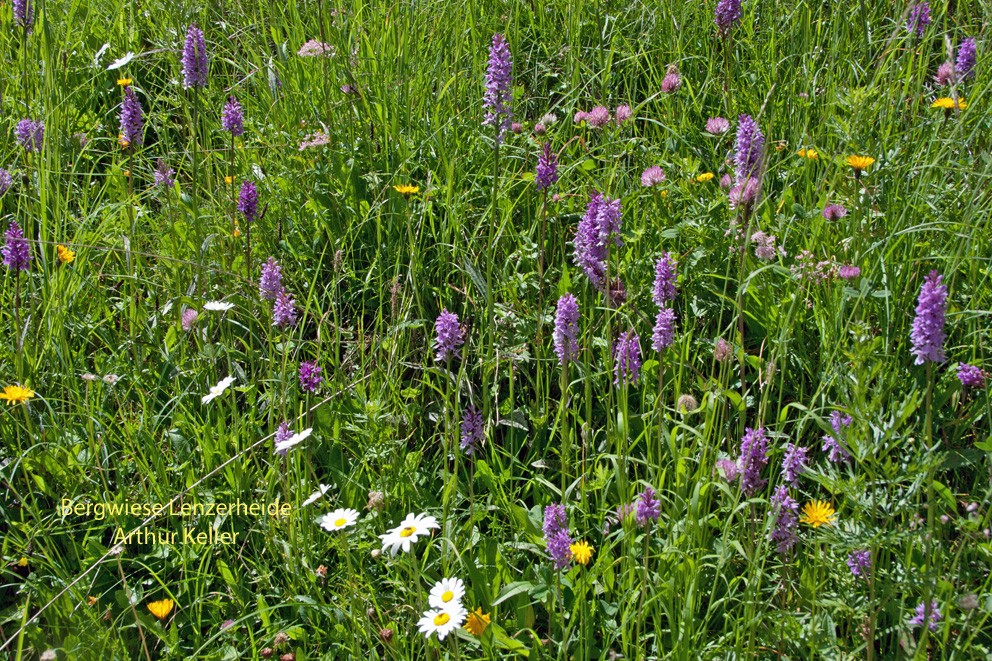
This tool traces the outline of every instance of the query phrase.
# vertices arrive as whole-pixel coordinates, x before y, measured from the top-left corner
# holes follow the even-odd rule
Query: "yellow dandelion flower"
[[[663,198],[667,198],[668,194],[668,192],[667,190],[664,190],[660,191],[660,196]]]
[[[392,187],[399,193],[406,196],[413,194],[419,193],[419,186],[407,184],[399,184]]]
[[[28,565],[28,561],[26,557],[22,555],[16,563],[17,566],[22,567],[27,567]]]
[[[867,169],[875,162],[875,158],[868,156],[852,155],[847,157],[846,161],[848,165],[854,169],[856,173]]]
[[[836,514],[832,505],[825,501],[810,501],[804,505],[800,521],[816,528],[822,525],[832,525],[835,521]]]
[[[174,607],[174,601],[170,599],[165,599],[153,602],[150,602],[147,606],[148,610],[158,619],[163,620],[167,617]]]
[[[61,263],[68,264],[73,262],[75,258],[75,252],[71,250],[67,247],[63,245],[59,244],[57,247],[57,254],[58,258]]]
[[[122,87],[126,87],[132,84],[132,79],[128,77],[123,77],[116,80],[117,85]]]
[[[712,180],[715,175],[711,172],[705,172],[696,176],[695,180],[700,183],[704,183]]]
[[[14,404],[26,402],[35,396],[35,392],[29,388],[18,385],[8,385],[0,395],[0,399],[6,399],[10,404]]]
[[[931,108],[939,108],[947,110],[953,110],[955,107],[955,99],[948,97],[943,97],[935,100],[931,106]],[[959,98],[957,101],[957,108],[962,110],[966,108],[967,104],[963,98]]]
[[[232,176],[225,176],[224,179],[225,184],[230,185],[234,183],[234,177]]]
[[[584,566],[588,564],[594,551],[594,548],[584,540],[580,540],[570,545],[569,549],[575,561]]]
[[[817,150],[811,148],[807,149],[800,149],[797,153],[798,156],[811,160],[819,160],[819,155]]]
[[[464,627],[469,633],[477,637],[481,637],[488,626],[491,622],[491,618],[490,614],[483,614],[481,607],[472,612],[469,612]]]

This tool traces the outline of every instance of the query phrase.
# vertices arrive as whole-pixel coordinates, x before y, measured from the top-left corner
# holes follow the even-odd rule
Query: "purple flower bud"
[[[124,92],[124,98],[121,105],[120,116],[120,129],[122,140],[134,148],[140,147],[143,141],[143,110],[132,87],[126,86]]]
[[[652,487],[648,486],[644,491],[639,494],[635,512],[635,519],[638,525],[645,526],[650,522],[657,522],[660,516],[660,501],[656,498],[656,494]]]
[[[459,324],[458,316],[454,313],[450,312],[445,308],[437,318],[435,323],[436,339],[435,345],[438,351],[436,360],[443,361],[456,353],[457,348],[461,346],[464,342],[463,334]]]
[[[474,406],[470,406],[464,413],[461,429],[461,437],[460,446],[467,456],[471,456],[475,455],[479,448],[484,438],[484,426],[481,414],[476,409]]]
[[[639,380],[641,364],[641,350],[638,336],[634,330],[630,329],[619,337],[615,344],[613,352],[614,358],[614,383],[618,386],[628,384],[636,385]]]
[[[910,11],[908,21],[906,27],[909,32],[915,32],[918,38],[924,35],[926,28],[931,23],[931,18],[930,14],[931,10],[928,2],[925,0],[923,2],[913,5]]]
[[[537,190],[545,190],[558,181],[558,162],[557,155],[551,147],[550,141],[543,144],[542,154],[539,157],[536,175],[536,186]]]
[[[717,26],[721,36],[726,37],[735,23],[739,21],[742,15],[741,6],[741,0],[718,0],[715,10],[714,17],[714,21]]]
[[[776,543],[776,548],[779,554],[786,555],[790,552],[798,540],[796,532],[798,525],[798,503],[789,496],[786,485],[779,485],[775,490],[770,500],[775,517],[775,524],[770,535],[770,541]]]
[[[304,392],[315,393],[318,389],[323,380],[321,373],[321,368],[314,362],[305,362],[300,363],[298,374],[301,388]]]
[[[657,315],[652,337],[652,349],[656,351],[660,352],[673,344],[676,318],[675,310],[666,307],[660,309]]]
[[[940,363],[946,360],[943,348],[945,337],[944,331],[946,306],[948,291],[942,283],[942,278],[936,270],[932,270],[922,285],[911,333],[912,352],[916,357],[915,364],[921,365],[928,361]]]
[[[977,47],[975,37],[970,37],[963,40],[959,47],[955,67],[955,72],[959,79],[963,81],[975,76],[974,70],[977,57]]]
[[[297,315],[295,307],[295,301],[285,288],[281,288],[276,297],[273,308],[273,325],[280,328],[295,326],[297,322]]]
[[[12,220],[4,235],[5,243],[0,253],[2,253],[4,265],[10,270],[17,272],[29,270],[31,258],[28,241],[24,237],[23,232],[16,220]]]
[[[234,137],[242,136],[244,132],[242,107],[238,101],[234,96],[230,96],[222,111],[222,128]]]
[[[15,127],[15,137],[20,145],[28,152],[37,152],[41,151],[44,137],[44,122],[27,119],[21,119]]]
[[[511,54],[505,38],[502,34],[494,34],[490,48],[488,69],[486,77],[486,88],[483,101],[483,105],[486,110],[484,125],[494,126],[498,128],[497,143],[502,142],[506,132],[511,127],[511,112],[509,106],[512,99],[511,90],[511,83],[512,63]]]
[[[869,549],[858,549],[851,552],[848,557],[846,562],[853,576],[858,577],[866,577],[871,569],[871,554]]]
[[[237,206],[238,211],[242,214],[247,222],[255,222],[258,218],[258,213],[257,209],[258,201],[258,196],[256,187],[251,181],[245,180],[240,189]]]
[[[268,300],[275,301],[282,290],[281,275],[281,269],[274,257],[269,257],[266,263],[262,265],[259,287],[260,297],[264,300]]]
[[[767,440],[764,428],[752,429],[747,427],[741,443],[741,451],[739,461],[739,467],[742,475],[741,488],[746,495],[752,496],[768,482],[761,477],[761,471],[767,463]]]
[[[720,362],[726,361],[731,355],[731,348],[724,338],[717,338],[714,348],[714,359]]]
[[[656,262],[654,286],[652,294],[652,300],[657,306],[662,307],[676,298],[676,264],[667,251]]]
[[[938,623],[942,618],[937,600],[932,600],[928,609],[926,604],[922,602],[916,607],[914,617],[911,618],[908,623],[910,627],[919,627],[927,624],[931,631],[936,631],[938,627]]]
[[[838,271],[838,274],[841,279],[848,280],[856,279],[861,273],[860,267],[849,265],[841,265]]]
[[[571,293],[566,293],[559,300],[557,304],[553,337],[554,348],[559,360],[560,365],[565,365],[568,361],[576,359],[579,353],[577,341],[579,314],[578,302]]]
[[[740,184],[747,179],[759,175],[763,153],[765,138],[757,124],[749,115],[740,115],[739,120],[739,125],[736,138],[735,147],[736,184]]]
[[[937,73],[934,77],[936,83],[941,86],[947,86],[954,80],[955,68],[951,62],[948,61],[941,64],[938,68]]]
[[[632,108],[628,105],[621,105],[616,108],[615,113],[615,120],[618,126],[622,124],[629,120],[632,114]]]
[[[782,468],[782,476],[783,480],[793,486],[797,485],[799,476],[806,471],[808,449],[804,447],[800,447],[792,443],[788,443],[783,457]]]
[[[173,169],[168,166],[164,159],[160,158],[157,160],[156,169],[153,171],[155,186],[159,186],[167,188],[171,188],[174,184],[174,177],[175,173]]]
[[[957,376],[963,387],[973,387],[977,388],[984,387],[986,379],[985,373],[978,367],[965,363],[961,363],[958,368]]]
[[[207,83],[208,69],[208,59],[205,41],[203,33],[195,24],[191,24],[188,29],[182,55],[182,65],[184,81],[184,88],[205,87]]]

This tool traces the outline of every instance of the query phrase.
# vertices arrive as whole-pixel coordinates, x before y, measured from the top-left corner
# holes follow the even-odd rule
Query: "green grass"
[[[15,180],[0,200],[0,228],[16,220],[32,241],[30,273],[2,272],[0,387],[23,383],[38,393],[27,405],[0,403],[0,656],[35,660],[50,648],[66,659],[257,659],[282,631],[297,659],[516,658],[988,658],[992,645],[990,402],[987,389],[963,389],[956,376],[958,362],[989,368],[991,162],[987,6],[977,1],[933,5],[933,22],[919,41],[904,30],[906,4],[748,1],[730,40],[717,38],[712,3],[236,2],[206,3],[39,2],[33,32],[24,40],[7,3],[0,8],[0,164]],[[609,271],[626,283],[627,303],[612,308],[574,263],[571,239],[593,189],[623,201],[622,247],[611,250]],[[810,467],[790,493],[796,501],[827,500],[839,511],[835,526],[799,527],[799,544],[784,557],[768,539],[776,518],[770,503],[787,441],[809,448]],[[767,138],[761,194],[751,213],[731,209],[721,187],[739,114],[753,115]],[[495,152],[481,106],[489,44],[495,32],[506,34],[513,57],[513,118],[524,126]],[[946,363],[916,367],[908,339],[920,288],[928,271],[938,269],[948,289]],[[416,631],[432,584],[446,575],[464,579],[466,608],[492,614],[482,639],[462,630],[440,642]],[[291,515],[93,516],[59,513],[65,499],[74,503],[289,503]],[[678,258],[677,339],[662,355],[650,349],[654,263],[665,250]],[[945,36],[955,48],[967,35],[979,38],[977,76],[954,89],[968,104],[959,114],[933,109],[935,68],[947,58]],[[769,434],[768,485],[749,498],[714,471],[718,458],[737,458],[746,427]],[[544,506],[565,502],[570,530],[596,548],[590,564],[555,572],[541,532]],[[579,299],[582,355],[563,372],[552,350],[554,304],[567,291]],[[190,21],[204,28],[210,53],[210,82],[197,98],[182,86],[180,51]],[[275,256],[300,317],[294,329],[273,328],[271,303],[258,297],[259,267]],[[132,152],[117,145],[121,75],[131,77],[145,112],[144,146]],[[638,385],[615,387],[609,340],[631,327],[638,332],[645,361]],[[393,558],[378,539],[410,512],[436,515],[442,528]],[[533,181],[543,139],[559,151],[560,177],[547,198],[544,273],[538,271],[544,200]],[[246,178],[256,182],[265,216],[251,226],[251,270],[245,235],[233,237],[237,189]],[[860,266],[861,278],[811,283],[792,272],[803,249],[819,260]],[[646,529],[617,519],[617,509],[650,484],[660,494],[661,519]],[[451,361],[435,361],[434,320],[444,308],[459,315],[466,341]],[[820,449],[836,409],[849,414],[850,463],[833,464]],[[473,458],[458,451],[459,425],[470,404],[486,414],[486,446]],[[572,124],[575,111],[625,103],[635,110],[632,121],[600,130]],[[142,528],[178,533],[176,544],[128,543],[115,554],[114,533]],[[230,94],[244,105],[246,133],[234,141],[220,129],[220,110]],[[45,121],[44,151],[27,154],[13,136],[25,116]],[[272,436],[283,420],[314,433],[282,458],[273,452]],[[362,512],[347,534],[326,532],[315,519],[340,506]],[[943,618],[934,632],[908,626],[918,603],[937,601]],[[304,359],[321,364],[325,380],[316,394],[302,393],[296,371]],[[785,250],[768,262],[740,242],[761,230]],[[183,530],[237,532],[234,544],[183,544]],[[872,550],[871,579],[854,578],[844,560],[859,547]],[[334,45],[331,58],[300,58],[296,51],[310,38]],[[174,189],[152,186],[159,157],[178,172]],[[640,173],[655,164],[667,173],[660,191],[641,187]],[[669,65],[678,64],[683,86],[670,96],[660,86]],[[877,160],[859,180],[844,161],[852,153]],[[233,387],[205,406],[199,399],[228,374]],[[702,133],[708,116],[732,122],[722,137]],[[174,599],[176,608],[159,622],[146,605]],[[300,151],[300,141],[324,129],[330,144]],[[532,130],[547,111],[559,117],[544,139]],[[837,222],[820,215],[829,202],[849,209]],[[729,361],[713,358],[717,337],[731,343]],[[75,262],[60,264],[55,244],[72,246]],[[180,326],[185,308],[200,310],[191,332]],[[213,299],[235,304],[226,313],[202,310]],[[331,485],[321,500],[302,506],[319,484]],[[677,409],[679,395],[693,395],[697,410]],[[392,188],[409,182],[420,189],[407,199]],[[367,507],[371,490],[384,494],[382,507]]]

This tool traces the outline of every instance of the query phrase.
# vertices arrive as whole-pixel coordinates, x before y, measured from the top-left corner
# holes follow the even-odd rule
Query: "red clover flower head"
[[[921,365],[928,361],[940,363],[946,360],[943,348],[945,337],[945,315],[948,291],[946,286],[942,284],[942,276],[933,269],[922,284],[911,332],[912,352],[916,357],[915,364]]]
[[[641,179],[641,183],[643,187],[651,187],[661,183],[665,180],[665,174],[663,170],[660,166],[655,165],[647,168],[642,172]]]
[[[585,119],[590,126],[594,128],[601,128],[607,125],[610,121],[610,114],[609,109],[603,106],[596,106],[586,114]]]
[[[712,117],[707,120],[705,131],[708,133],[714,135],[720,135],[727,132],[730,126],[729,121],[725,118],[717,116],[718,117]]]
[[[824,207],[822,214],[823,218],[829,221],[837,220],[846,216],[848,212],[844,206],[837,204],[831,204]]]
[[[497,143],[503,142],[506,131],[511,127],[511,112],[509,106],[511,99],[511,86],[512,64],[511,54],[505,37],[501,34],[494,34],[490,48],[488,69],[486,77],[486,88],[483,100],[483,105],[486,110],[484,125],[490,125],[498,128]]]
[[[621,105],[616,108],[615,113],[615,120],[618,126],[622,124],[629,120],[632,114],[632,108],[628,105]]]
[[[188,308],[182,313],[181,323],[182,329],[187,332],[190,331],[197,320],[199,315],[197,310],[193,308]]]
[[[936,74],[934,77],[934,81],[941,86],[947,86],[954,80],[955,70],[954,64],[949,61],[946,61],[939,66]]]
[[[668,69],[665,77],[662,82],[662,91],[667,94],[671,94],[675,92],[680,88],[682,80],[677,65],[671,65]]]

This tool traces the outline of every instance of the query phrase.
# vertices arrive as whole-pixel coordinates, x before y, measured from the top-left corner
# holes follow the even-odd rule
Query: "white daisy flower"
[[[321,484],[318,490],[313,493],[303,502],[301,507],[305,507],[315,502],[325,494],[331,487],[331,485],[327,485]]]
[[[431,634],[436,633],[439,640],[443,640],[447,635],[462,625],[467,617],[467,610],[460,604],[452,608],[434,609],[426,611],[418,623],[419,630],[424,634],[426,638],[430,638]]]
[[[396,528],[379,536],[383,541],[382,551],[385,552],[388,547],[393,557],[401,547],[404,552],[409,552],[411,546],[420,536],[429,534],[429,530],[440,527],[435,517],[419,514],[410,513]]]
[[[308,428],[284,440],[275,442],[275,452],[285,454],[290,448],[298,444],[310,436],[312,432],[312,428]]]
[[[429,596],[429,604],[431,608],[438,609],[449,609],[456,605],[461,606],[465,591],[464,584],[462,580],[458,578],[444,578],[431,589]]]
[[[220,381],[217,385],[210,388],[209,393],[201,398],[201,402],[205,404],[211,401],[225,392],[228,387],[235,381],[235,377],[229,376]]]
[[[332,532],[344,529],[355,524],[358,518],[359,514],[355,509],[343,509],[339,508],[325,515],[319,519],[319,524],[325,529]]]
[[[204,304],[203,309],[210,311],[217,311],[222,312],[227,311],[233,308],[235,304],[221,301],[212,301]]]

